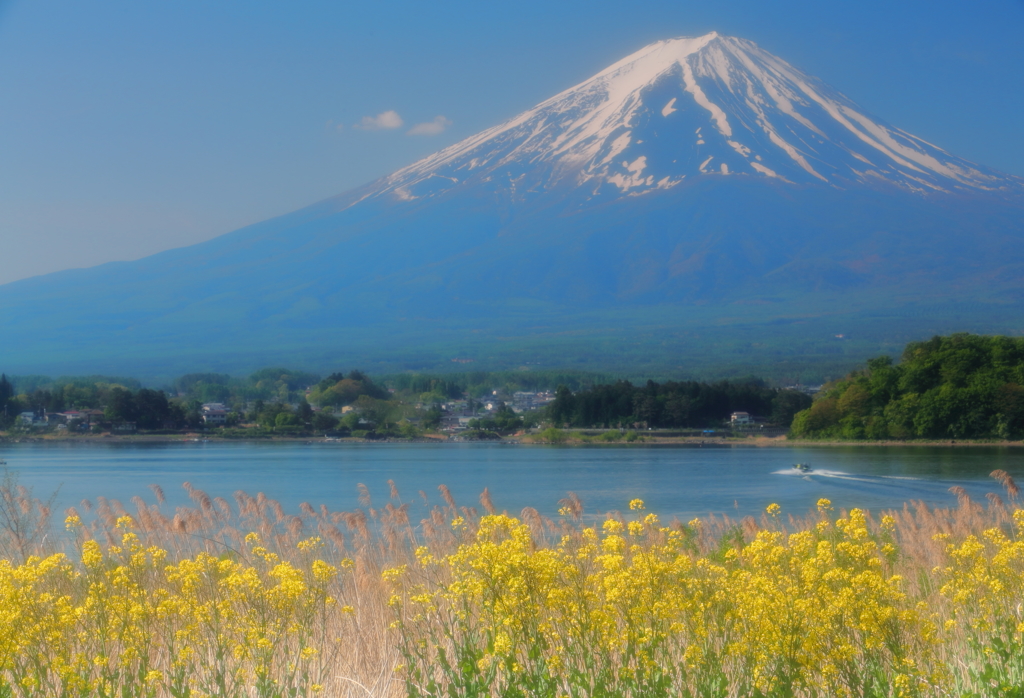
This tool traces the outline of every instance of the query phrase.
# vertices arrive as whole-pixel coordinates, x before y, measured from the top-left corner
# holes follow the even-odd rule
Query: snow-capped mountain
[[[771,177],[797,183],[824,183],[836,186],[888,183],[919,191],[994,190],[1013,185],[1013,180],[962,159],[867,114],[848,98],[749,41],[712,33],[703,36],[678,38],[650,44],[588,79],[508,121],[447,148],[384,179],[369,196],[389,195],[401,201],[431,196],[465,182],[489,182],[523,194],[570,184],[590,196],[634,194],[672,187],[701,176]]]
[[[713,34],[654,43],[532,109],[361,188],[212,240],[131,262],[63,272],[0,286],[0,317],[9,338],[0,351],[0,370],[30,373],[146,372],[162,376],[201,370],[240,370],[275,364],[315,368],[359,365],[376,370],[450,366],[451,357],[476,356],[492,365],[611,366],[634,372],[639,362],[673,372],[686,363],[805,362],[810,354],[828,362],[843,351],[835,336],[857,331],[863,357],[935,333],[964,330],[1019,332],[1024,305],[1024,180],[969,163],[863,112],[850,99],[748,41]]]

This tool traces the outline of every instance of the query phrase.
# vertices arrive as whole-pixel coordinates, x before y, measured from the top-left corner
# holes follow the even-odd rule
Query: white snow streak
[[[732,130],[725,113],[720,107],[709,100],[697,82],[689,62],[683,59],[680,61],[683,71],[685,90],[692,94],[697,103],[709,111],[718,131],[727,138],[732,136]]]
[[[600,164],[606,164],[611,161],[629,145],[631,136],[631,133],[627,131],[612,142],[610,151]]]
[[[734,152],[746,158],[755,172],[784,180],[829,182],[842,186],[844,181],[871,178],[912,189],[955,187],[989,188],[1005,186],[1007,181],[901,130],[889,127],[863,114],[850,100],[748,41],[714,34],[661,41],[643,48],[579,84],[497,126],[463,140],[385,178],[363,198],[390,192],[398,199],[427,198],[450,187],[426,189],[415,184],[430,178],[460,174],[452,183],[520,180],[536,168],[536,172],[518,185],[521,190],[541,192],[563,179],[580,185],[593,178],[596,193],[602,181],[614,183],[621,191],[673,186],[694,170],[695,160],[673,129],[695,128],[696,146],[715,145],[717,136],[703,133],[703,126],[713,127]],[[678,85],[685,94],[651,105],[655,95]],[[656,124],[645,116],[659,111],[664,118],[681,111],[681,116]],[[713,155],[696,167],[698,172],[706,172]],[[728,174],[728,166],[722,163],[715,169]]]
[[[751,150],[747,147],[740,143],[732,140],[728,140],[727,142],[736,152],[744,157],[749,157]]]

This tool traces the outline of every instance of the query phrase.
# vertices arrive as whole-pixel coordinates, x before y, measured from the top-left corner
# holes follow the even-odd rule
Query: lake
[[[876,511],[919,499],[933,505],[954,505],[957,499],[947,491],[955,484],[964,487],[976,500],[1002,489],[987,475],[997,467],[1024,481],[1024,449],[990,447],[747,447],[635,446],[569,447],[492,444],[206,443],[60,443],[0,444],[0,457],[37,498],[46,499],[56,491],[56,511],[101,496],[122,501],[130,512],[133,495],[155,502],[150,483],[163,486],[169,507],[191,504],[180,484],[186,481],[212,495],[229,499],[239,489],[277,499],[292,514],[302,501],[340,511],[359,507],[357,483],[368,485],[376,507],[388,501],[388,479],[395,480],[402,501],[414,501],[413,521],[421,517],[421,489],[432,504],[441,503],[437,486],[447,484],[460,505],[478,506],[480,492],[487,486],[498,509],[516,513],[528,505],[550,515],[558,510],[558,500],[572,490],[582,499],[588,513],[627,508],[630,499],[643,498],[649,510],[686,519],[711,513],[756,514],[775,501],[787,512],[801,514],[811,511],[820,497],[828,497],[837,508],[857,506]],[[791,468],[797,462],[810,463],[814,471],[805,475]]]

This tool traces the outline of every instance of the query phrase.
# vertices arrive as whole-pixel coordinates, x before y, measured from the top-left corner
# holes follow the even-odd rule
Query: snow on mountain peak
[[[888,184],[919,191],[990,190],[1020,183],[951,155],[937,147],[865,114],[847,97],[746,40],[712,33],[697,37],[681,37],[651,43],[579,84],[499,125],[472,136],[387,177],[369,196],[389,194],[400,201],[432,196],[468,181],[502,184],[518,197],[570,184],[591,196],[630,195],[676,186],[688,177],[739,176],[775,178],[797,183],[824,183],[841,187],[860,184]]]

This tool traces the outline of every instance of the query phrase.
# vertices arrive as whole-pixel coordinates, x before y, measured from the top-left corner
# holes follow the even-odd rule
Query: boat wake
[[[802,471],[791,468],[771,472],[775,475],[795,477],[808,483],[825,484],[852,494],[857,493],[861,496],[905,497],[909,499],[920,499],[940,501],[948,497],[948,488],[955,484],[970,487],[972,483],[918,477],[857,474],[836,470],[813,468],[809,471]]]
[[[772,474],[781,475],[795,476],[810,480],[817,478],[828,478],[866,482],[875,482],[881,479],[880,477],[864,476],[856,476],[846,472],[815,468],[805,471],[793,468],[793,469],[782,470],[773,472]]]

